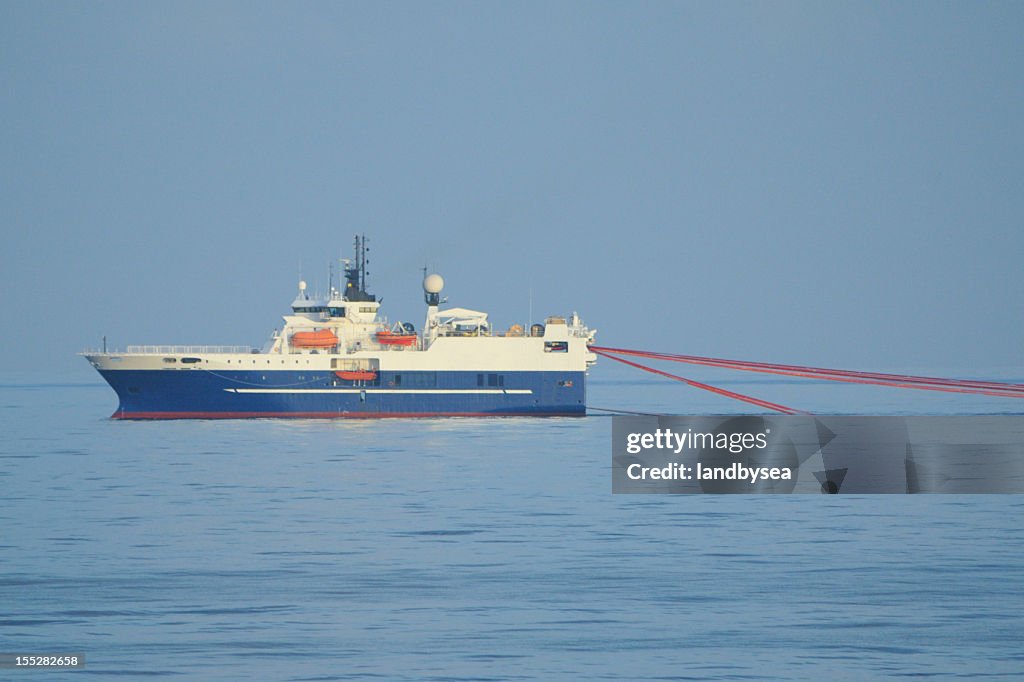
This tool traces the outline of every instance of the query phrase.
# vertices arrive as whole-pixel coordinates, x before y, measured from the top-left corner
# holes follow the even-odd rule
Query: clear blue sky
[[[261,343],[290,303],[299,273],[324,286],[328,261],[349,252],[352,233],[363,230],[372,238],[371,283],[391,317],[421,322],[420,266],[428,262],[445,275],[450,304],[489,310],[500,325],[525,320],[531,284],[536,316],[579,310],[605,344],[741,358],[878,368],[936,366],[963,368],[1024,365],[1024,3],[865,3],[546,3],[90,3],[0,2],[0,208],[2,216],[3,369],[44,366],[84,378],[92,370],[74,353],[108,335],[112,343]]]

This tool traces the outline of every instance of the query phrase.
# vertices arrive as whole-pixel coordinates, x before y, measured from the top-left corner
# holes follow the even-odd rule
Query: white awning
[[[486,323],[487,317],[487,313],[463,308],[453,308],[438,312],[438,318],[444,324],[477,324]]]

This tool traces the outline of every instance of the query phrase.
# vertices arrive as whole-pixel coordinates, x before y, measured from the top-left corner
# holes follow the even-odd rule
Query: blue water
[[[311,680],[491,680],[610,679],[653,680],[872,679],[902,677],[1020,679],[1024,674],[1024,498],[1017,496],[611,496],[609,418],[334,421],[122,422],[107,420],[117,401],[97,379],[64,384],[12,375],[0,378],[0,652],[82,652],[86,669],[61,673],[0,671],[3,679],[137,678]],[[1018,401],[755,379],[720,383],[734,390],[814,411],[886,414],[1021,412]],[[591,405],[679,413],[743,411],[744,406],[657,379],[606,371],[591,384]]]

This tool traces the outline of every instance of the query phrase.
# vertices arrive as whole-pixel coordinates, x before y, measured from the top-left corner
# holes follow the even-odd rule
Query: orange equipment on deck
[[[417,334],[406,334],[396,333],[389,330],[383,330],[376,333],[376,340],[383,345],[396,346],[411,346],[415,344],[417,339]]]
[[[366,381],[376,379],[377,373],[372,370],[345,370],[341,371],[336,371],[335,374],[338,378],[345,380],[350,380],[354,381],[361,380]]]
[[[331,330],[323,329],[310,332],[298,332],[292,335],[291,340],[291,345],[296,348],[330,348],[335,347],[338,343],[338,338]]]

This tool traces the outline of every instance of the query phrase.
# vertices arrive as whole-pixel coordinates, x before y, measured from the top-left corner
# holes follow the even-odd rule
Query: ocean
[[[352,680],[851,680],[911,677],[1016,680],[1024,676],[1024,498],[1015,495],[823,496],[611,495],[610,418],[399,419],[367,421],[278,420],[129,422],[109,420],[117,399],[99,378],[76,381],[0,374],[0,529],[0,653],[82,653],[85,667],[63,672],[0,670],[1,679]],[[731,389],[811,411],[866,414],[977,414],[1022,412],[1019,401],[749,376],[716,382]],[[679,414],[742,413],[750,407],[657,378],[598,367],[589,387],[591,406]]]

